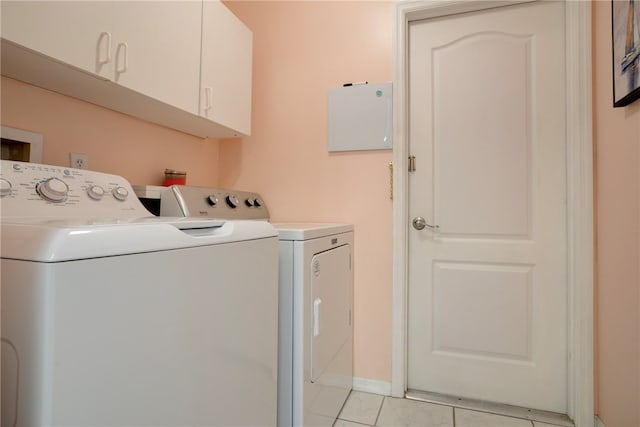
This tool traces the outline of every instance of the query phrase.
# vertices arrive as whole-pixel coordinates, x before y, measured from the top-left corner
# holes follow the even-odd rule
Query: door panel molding
[[[591,3],[586,1],[568,1],[566,5],[565,48],[566,56],[567,163],[568,289],[568,413],[577,427],[592,427],[594,423],[593,344],[593,270],[594,266],[593,205],[592,98],[591,25]],[[411,21],[426,19],[526,2],[522,1],[498,1],[472,2],[456,0],[444,1],[402,1],[396,4],[394,75],[394,135],[396,143],[393,150],[394,176],[393,230],[395,235],[393,253],[392,376],[392,396],[403,397],[406,390],[407,378],[407,325],[408,235],[409,228],[408,207],[408,145],[408,28]]]
[[[487,263],[438,260],[433,262],[433,294],[431,298],[431,308],[433,319],[433,354],[446,353],[459,357],[532,365],[532,331],[533,297],[532,278],[535,265],[499,263]],[[472,286],[467,279],[471,274],[475,279]]]
[[[531,164],[532,160],[531,149],[534,120],[532,77],[535,73],[531,35],[518,35],[495,31],[470,34],[446,44],[434,47],[432,52],[433,82],[431,108],[433,115],[433,150],[434,222],[440,226],[440,236],[480,238],[530,239],[532,218]],[[471,157],[474,162],[466,162],[465,175],[459,175],[456,168],[440,167],[444,164],[455,164]],[[466,79],[466,61],[474,63],[474,79]],[[486,128],[491,129],[492,141],[483,140],[483,144],[476,144]],[[502,99],[511,97],[509,104],[483,102],[488,99]],[[497,152],[509,156],[510,163],[505,165]],[[465,93],[464,103],[455,93]],[[482,122],[472,119],[482,113]],[[527,94],[521,97],[509,96],[514,93]],[[491,55],[491,63],[481,61]],[[504,176],[510,176],[511,180],[504,180]]]

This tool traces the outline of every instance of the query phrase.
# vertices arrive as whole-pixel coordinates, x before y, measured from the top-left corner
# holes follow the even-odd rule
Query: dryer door
[[[351,351],[350,345],[352,332],[351,319],[352,295],[351,249],[348,244],[328,251],[317,254],[311,259],[311,312],[312,317],[311,362],[311,382],[317,382],[324,375],[329,381],[333,381],[351,372],[350,358],[348,358],[349,366],[335,366],[346,358],[335,357],[342,351]]]

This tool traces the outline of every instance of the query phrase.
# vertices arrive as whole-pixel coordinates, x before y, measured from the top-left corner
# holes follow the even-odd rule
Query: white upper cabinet
[[[230,137],[249,134],[251,115],[252,34],[221,2],[209,0],[137,1],[53,1],[3,0],[1,4],[2,24],[2,74],[201,137]]]
[[[251,128],[252,51],[252,32],[230,11],[219,0],[204,0],[203,6],[201,81],[201,93],[200,114],[223,125],[236,130],[242,134],[249,135]]]
[[[89,72],[111,78],[107,64],[110,60],[110,39],[115,23],[113,19],[113,2],[67,1],[2,1],[1,7],[2,23],[1,30],[2,38],[26,47],[44,55]]]
[[[113,80],[119,84],[194,114],[198,114],[198,99],[200,71],[201,20],[202,10],[202,2],[187,1],[153,1],[152,3],[140,1],[113,1],[115,27],[112,42]]]

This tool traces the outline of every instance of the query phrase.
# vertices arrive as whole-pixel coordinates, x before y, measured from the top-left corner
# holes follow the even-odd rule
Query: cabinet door
[[[202,5],[201,1],[161,1],[113,2],[116,14],[116,25],[113,42],[114,56],[114,81],[126,87],[158,100],[194,114],[198,114],[200,59],[201,21]]]
[[[249,135],[251,128],[252,47],[252,33],[241,21],[218,0],[204,0],[202,22],[202,52],[200,98],[200,115],[245,135]]]
[[[1,4],[2,23],[1,32],[2,37],[37,52],[89,72],[111,78],[110,67],[106,64],[109,58],[109,35],[113,32],[112,17],[111,13],[113,2],[103,1],[40,1],[18,0],[7,1],[3,0]]]

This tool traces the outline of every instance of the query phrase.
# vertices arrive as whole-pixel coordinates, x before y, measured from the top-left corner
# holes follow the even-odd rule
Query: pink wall
[[[134,184],[161,184],[165,167],[187,171],[188,184],[217,186],[218,176],[218,140],[205,140],[143,121],[72,98],[38,88],[9,78],[1,77],[1,124],[7,126],[43,134],[43,163],[64,166],[69,166],[69,152],[87,153],[89,160],[89,169],[121,175]]]
[[[356,377],[390,381],[391,357],[392,228],[388,162],[392,159],[391,151],[327,153],[327,90],[354,81],[384,82],[392,80],[392,38],[393,6],[392,2],[346,1],[333,2],[277,1],[233,1],[225,3],[254,33],[253,123],[252,136],[241,141],[220,142],[220,181],[223,186],[257,190],[268,200],[273,221],[329,221],[353,223],[355,227],[355,262],[354,365]]]
[[[624,108],[612,108],[611,33],[611,2],[593,2],[594,68],[594,131],[596,150],[597,242],[597,284],[596,288],[597,318],[596,331],[598,339],[596,351],[597,357],[598,413],[606,427],[640,427],[640,101]]]

